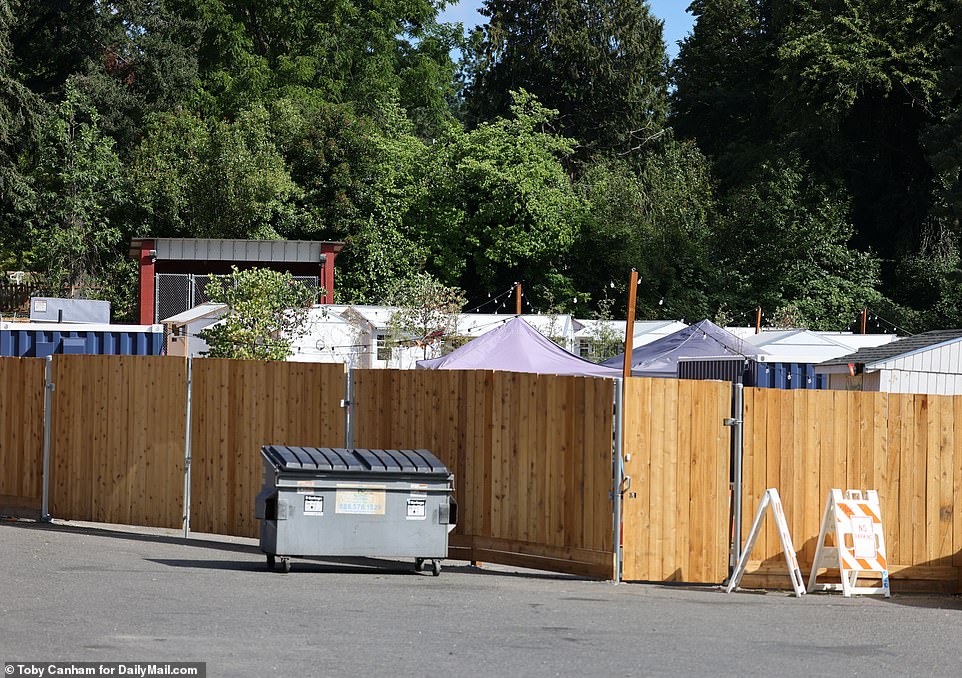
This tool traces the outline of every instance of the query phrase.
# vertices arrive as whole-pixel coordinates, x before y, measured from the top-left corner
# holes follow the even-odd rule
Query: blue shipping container
[[[63,324],[25,323],[0,323],[0,357],[45,357],[55,354],[134,355],[157,356],[162,355],[164,346],[164,333],[161,325],[144,326]]]
[[[814,364],[808,363],[774,362],[769,363],[741,357],[737,358],[722,358],[698,360],[679,360],[678,365],[678,377],[684,379],[717,380],[741,383],[747,387],[790,389],[827,389],[827,376],[814,373]]]

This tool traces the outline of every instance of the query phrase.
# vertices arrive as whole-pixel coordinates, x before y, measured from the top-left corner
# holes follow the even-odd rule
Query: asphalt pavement
[[[173,532],[22,522],[0,522],[0,663],[34,661],[206,661],[208,676],[917,676],[941,676],[962,674],[962,598],[896,594],[889,600],[822,594],[796,599],[783,592],[726,594],[717,588],[608,583],[498,566],[475,567],[448,561],[439,577],[414,572],[411,563],[373,560],[295,560],[292,573],[269,572],[254,540],[196,539],[185,542]]]

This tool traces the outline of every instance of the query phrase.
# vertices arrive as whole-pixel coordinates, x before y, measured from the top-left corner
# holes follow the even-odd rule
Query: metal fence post
[[[192,436],[191,430],[192,410],[192,359],[189,354],[186,359],[186,421],[185,444],[184,516],[183,521],[185,539],[189,539],[190,531],[191,485]]]
[[[160,292],[161,274],[155,274],[154,279],[154,323],[158,323],[160,318]]]
[[[613,472],[613,483],[611,495],[613,503],[613,541],[615,552],[615,564],[614,583],[618,584],[622,579],[623,569],[622,514],[625,476],[624,471],[623,428],[623,394],[624,382],[623,378],[616,378],[615,385],[613,416],[614,421]]]
[[[744,414],[744,387],[742,383],[734,383],[733,387],[732,418],[724,420],[725,426],[732,426],[732,505],[732,527],[733,533],[732,537],[731,552],[734,563],[738,563],[741,555],[742,523],[742,508],[743,436]],[[732,567],[730,562],[730,572]]]
[[[51,518],[49,511],[50,458],[51,454],[52,403],[52,393],[55,386],[52,379],[52,356],[47,356],[45,360],[44,385],[44,402],[43,407],[44,417],[43,440],[42,477],[42,492],[40,522],[50,522]]]
[[[346,376],[345,397],[341,404],[345,411],[345,447],[348,449],[354,449],[354,423],[353,410],[354,388],[354,371],[352,367],[348,367]]]

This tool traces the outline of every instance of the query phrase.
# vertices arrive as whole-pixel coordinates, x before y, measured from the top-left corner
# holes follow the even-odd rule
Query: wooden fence
[[[764,389],[745,389],[744,531],[746,535],[761,495],[767,487],[778,487],[803,572],[809,571],[829,489],[878,489],[893,591],[932,590],[959,592],[962,579],[962,513],[955,508],[962,495],[962,397],[830,391],[783,391]],[[771,519],[756,544],[744,585],[787,585],[781,547]]]
[[[0,358],[0,513],[39,518],[41,495],[43,416],[44,360],[35,358]]]
[[[355,372],[355,444],[360,447],[424,447],[434,451],[454,470],[462,518],[452,539],[454,556],[610,578],[613,558],[611,483],[613,381],[489,372],[412,372],[363,370]],[[879,490],[894,590],[962,591],[962,517],[955,506],[962,493],[962,397],[746,389],[743,532],[747,531],[764,488],[779,488],[804,572],[808,571],[828,489],[867,488]],[[182,525],[187,378],[185,361],[171,357],[57,356],[53,359],[51,509],[53,517],[178,528]],[[629,379],[626,386],[624,443],[631,484],[624,502],[625,578],[720,583],[727,575],[729,432],[721,423],[730,413],[730,386],[711,382]],[[192,469],[192,525],[195,530],[254,537],[253,498],[261,482],[260,446],[269,443],[326,446],[343,446],[345,373],[341,365],[197,360],[193,362]],[[0,503],[39,508],[43,417],[43,360],[0,357]],[[775,528],[769,524],[755,547],[745,585],[786,585]]]
[[[309,446],[343,447],[345,440],[344,413],[339,404],[345,393],[346,376],[344,364],[328,364],[198,359],[193,361],[192,388],[192,459],[191,526],[194,531],[252,537],[258,536],[258,524],[254,517],[254,498],[262,485],[263,471],[260,447],[270,444]]]
[[[172,357],[86,356],[55,356],[53,367],[50,503],[50,512],[56,518],[162,527],[178,527],[182,524],[186,419],[186,362]]]
[[[626,383],[624,440],[625,472],[631,479],[624,501],[624,578],[628,580],[677,581],[721,584],[728,572],[730,494],[729,485],[730,436],[722,421],[731,414],[731,388],[729,384],[683,380],[630,378]]]
[[[614,381],[601,379],[480,371],[417,371],[367,370],[355,372],[355,445],[363,448],[428,448],[437,454],[455,473],[461,520],[452,539],[453,551],[460,558],[501,563],[607,578],[613,577],[613,536],[611,492]]]

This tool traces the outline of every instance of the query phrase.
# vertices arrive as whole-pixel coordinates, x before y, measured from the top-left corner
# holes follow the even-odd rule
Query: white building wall
[[[369,341],[358,327],[349,322],[336,310],[316,305],[309,311],[307,323],[307,332],[292,343],[292,354],[287,360],[297,362],[343,363],[351,367],[366,367],[370,352]]]
[[[947,395],[962,395],[962,341],[956,341],[951,343],[890,360],[882,365],[880,370],[882,387],[886,392]]]

